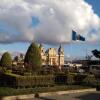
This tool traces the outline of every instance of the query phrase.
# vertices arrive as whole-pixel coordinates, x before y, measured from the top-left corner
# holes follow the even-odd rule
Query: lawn
[[[90,87],[75,85],[68,86],[64,85],[66,86],[60,86],[46,87],[39,87],[31,88],[17,89],[6,87],[0,87],[0,96],[9,96],[16,95],[29,94],[37,93],[38,91],[38,93],[45,92],[49,92],[60,91],[71,90],[84,89],[90,88]]]

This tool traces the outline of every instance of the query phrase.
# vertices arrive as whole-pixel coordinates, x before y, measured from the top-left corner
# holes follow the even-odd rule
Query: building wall
[[[48,54],[47,58],[49,61],[49,65],[58,65],[58,56],[55,48],[49,48],[47,52],[47,56]]]
[[[45,51],[45,49],[41,46],[40,50],[41,50],[42,66],[43,65],[60,65],[58,66],[63,65],[64,65],[64,51],[62,48],[60,53],[57,52],[55,48],[49,48],[49,49]]]

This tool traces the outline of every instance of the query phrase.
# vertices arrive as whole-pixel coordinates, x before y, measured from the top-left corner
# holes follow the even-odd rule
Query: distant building
[[[55,65],[60,66],[64,65],[64,50],[61,46],[60,44],[60,47],[58,49],[58,50],[57,52],[55,48],[49,48],[49,49],[45,51],[44,47],[40,44],[39,47],[41,51],[42,65]]]
[[[94,74],[100,73],[100,61],[98,60],[76,60],[72,62],[75,64],[79,64],[83,66],[81,68],[85,70],[87,72],[96,73]]]
[[[12,64],[14,66],[19,66],[24,67],[24,54],[20,53],[20,54],[14,57]]]
[[[42,44],[39,45],[42,61],[42,65],[49,65],[54,66],[52,65],[60,66],[64,65],[64,50],[61,46],[61,44],[58,49],[57,51],[55,48],[50,48],[46,50],[44,48]],[[24,65],[24,55],[21,54],[16,56],[15,57],[13,61],[13,65],[16,66],[20,65]]]

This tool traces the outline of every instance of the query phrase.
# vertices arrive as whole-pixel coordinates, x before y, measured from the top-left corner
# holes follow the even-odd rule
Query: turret
[[[58,54],[59,58],[58,56],[58,62],[59,66],[64,65],[64,50],[61,45],[60,45],[58,49]]]
[[[60,45],[58,49],[58,55],[64,55],[64,50],[61,45]]]

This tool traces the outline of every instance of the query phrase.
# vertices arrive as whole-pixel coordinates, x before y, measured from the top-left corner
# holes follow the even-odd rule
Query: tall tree
[[[35,73],[39,72],[41,68],[41,63],[42,65],[41,61],[42,63],[41,59],[40,50],[37,44],[33,43],[29,46],[29,47],[26,53],[24,61],[25,65],[25,67],[27,70],[28,71],[32,72],[30,73]]]
[[[20,60],[23,61],[24,59],[24,54],[20,53]]]
[[[0,64],[2,67],[11,68],[12,66],[12,60],[11,55],[7,52],[6,52],[2,55],[1,59]]]
[[[18,62],[18,58],[19,60],[18,56],[15,56],[14,59],[14,61]]]
[[[96,49],[92,51],[92,52],[95,57],[100,59],[100,51],[99,51]]]

